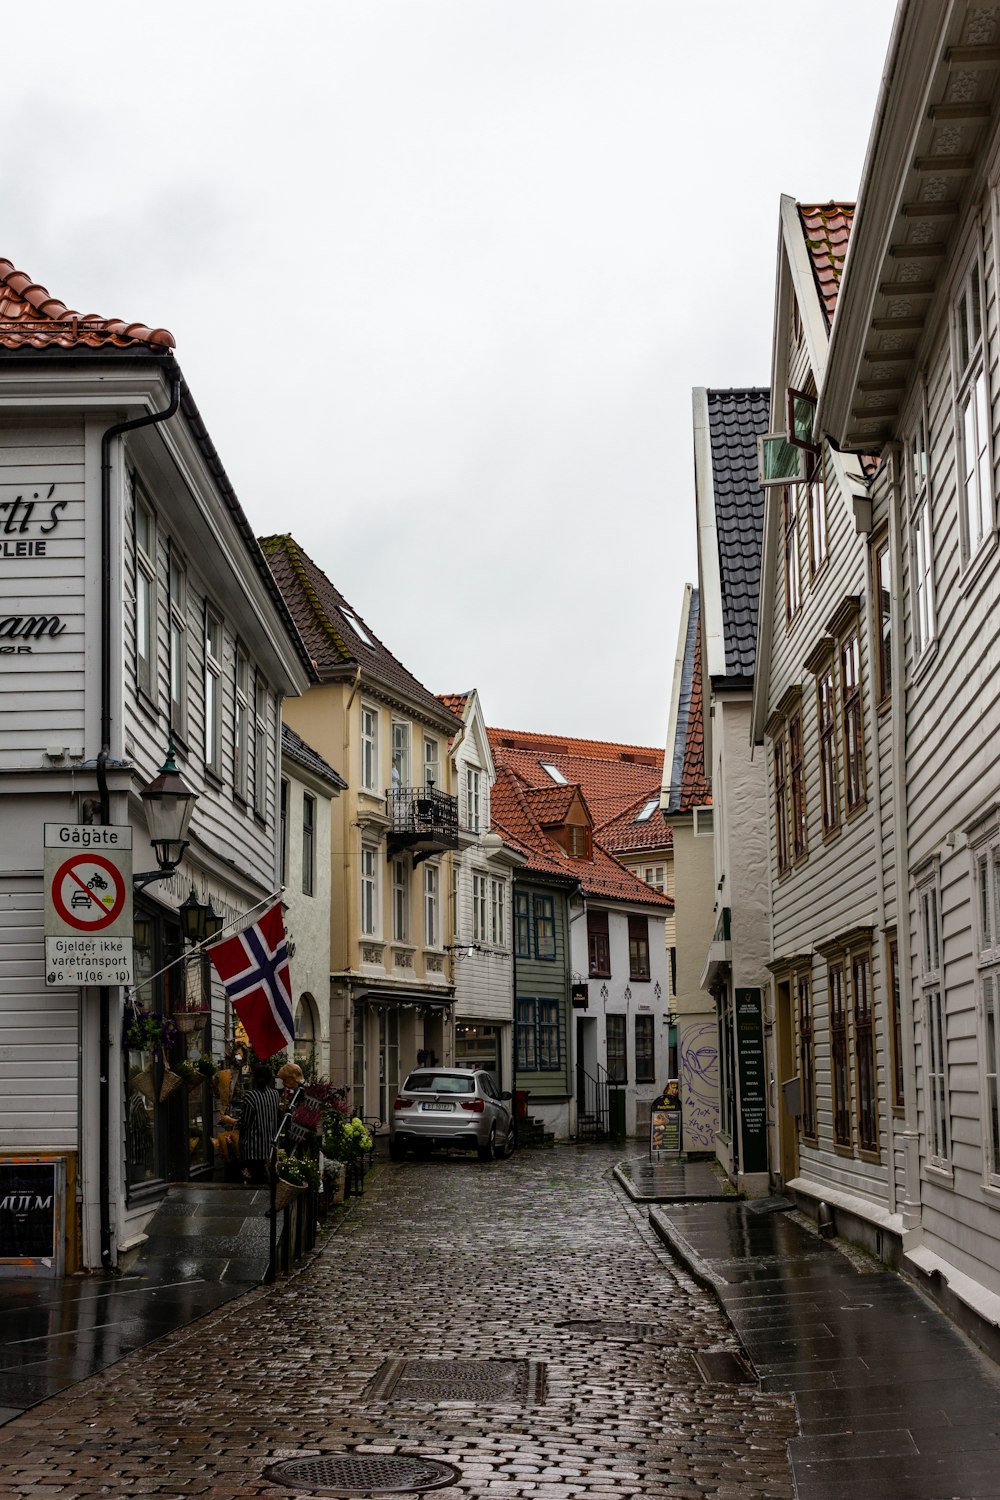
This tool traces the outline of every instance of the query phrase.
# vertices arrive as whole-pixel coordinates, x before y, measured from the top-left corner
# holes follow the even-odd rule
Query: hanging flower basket
[[[151,1064],[144,1069],[132,1075],[130,1082],[130,1092],[140,1093],[151,1103],[156,1103],[156,1091]]]
[[[167,1068],[164,1073],[159,1095],[159,1102],[164,1103],[176,1090],[182,1086],[184,1081],[179,1074]]]
[[[206,1023],[207,1011],[184,1011],[174,1012],[172,1018],[177,1028],[181,1033],[186,1034],[202,1029]]]
[[[293,1184],[279,1178],[276,1185],[275,1204],[277,1210],[282,1210],[295,1198],[306,1192],[307,1188],[305,1184]]]

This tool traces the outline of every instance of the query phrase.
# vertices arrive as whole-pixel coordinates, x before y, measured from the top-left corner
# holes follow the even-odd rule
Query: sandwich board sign
[[[47,987],[132,984],[133,980],[132,835],[131,826],[44,824],[45,943],[45,981]]]

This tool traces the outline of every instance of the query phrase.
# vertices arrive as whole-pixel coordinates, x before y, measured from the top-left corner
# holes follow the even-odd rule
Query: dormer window
[[[540,766],[550,777],[557,785],[568,785],[567,780],[558,767],[551,763],[539,762]]]
[[[572,824],[567,826],[567,851],[572,859],[587,860],[591,858],[591,835],[589,827],[584,825]]]

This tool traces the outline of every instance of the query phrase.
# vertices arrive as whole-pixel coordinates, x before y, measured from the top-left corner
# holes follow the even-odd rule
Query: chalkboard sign
[[[768,1170],[766,1086],[763,1037],[762,992],[759,987],[735,989],[734,1000],[740,1122],[741,1168],[744,1173],[762,1173]]]
[[[65,1197],[65,1158],[43,1158],[6,1159],[0,1163],[0,1263],[24,1273],[61,1274],[63,1257],[63,1232]]]
[[[658,1154],[679,1155],[681,1148],[681,1111],[677,1109],[652,1109],[650,1117],[650,1155]]]

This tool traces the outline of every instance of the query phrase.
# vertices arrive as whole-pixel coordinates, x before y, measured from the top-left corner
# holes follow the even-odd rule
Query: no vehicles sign
[[[128,826],[60,825],[46,823],[44,843],[46,982],[47,987],[128,984],[132,982],[133,917],[132,912],[132,829]]]

